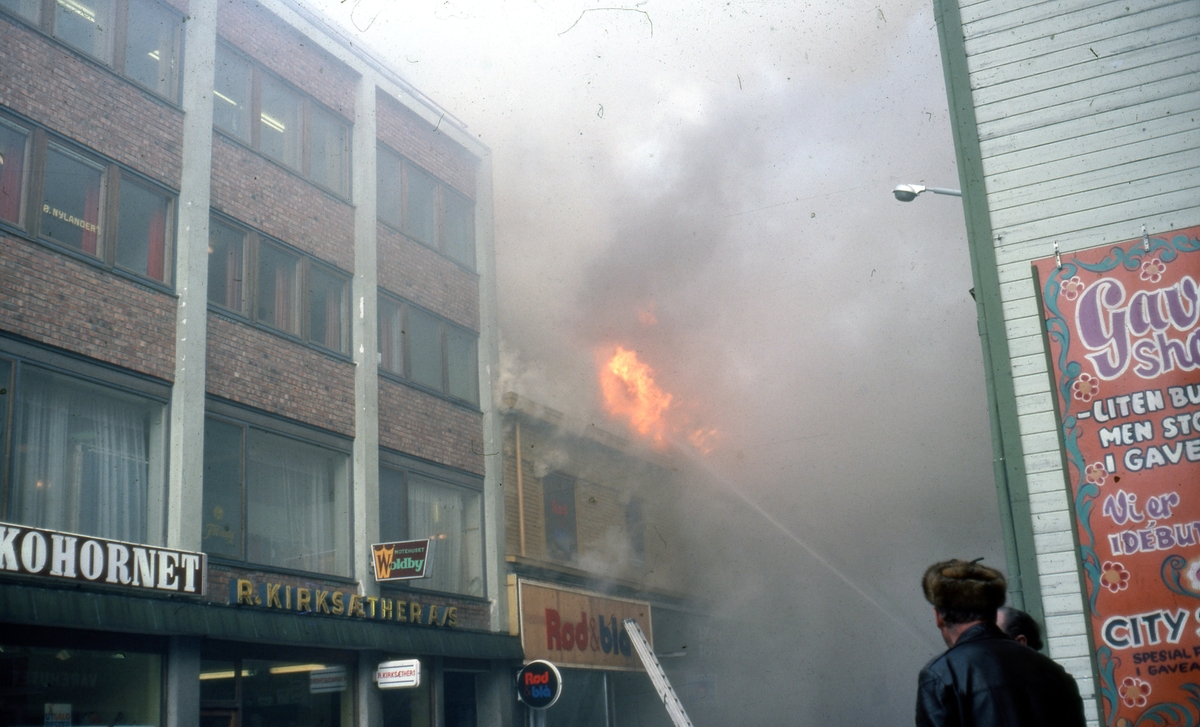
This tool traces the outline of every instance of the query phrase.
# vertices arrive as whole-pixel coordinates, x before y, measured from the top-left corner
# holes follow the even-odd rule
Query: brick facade
[[[474,331],[479,331],[478,276],[465,270],[446,258],[379,223],[378,232],[377,274],[379,286]]]
[[[311,40],[283,23],[256,3],[245,0],[221,0],[218,13],[218,35],[251,57],[265,68],[289,82],[350,122],[354,121],[354,98],[358,75],[317,47]]]
[[[0,106],[9,108],[34,120],[88,148],[128,166],[174,189],[180,186],[183,111],[84,55],[0,14]]]
[[[257,153],[214,132],[211,202],[213,208],[349,272],[353,271],[354,231],[354,210],[349,204],[338,200],[297,175],[286,170]]]
[[[426,170],[470,199],[475,199],[477,163],[463,150],[437,131],[435,127],[402,106],[389,95],[381,92],[377,94],[377,137],[381,142]]]
[[[354,437],[354,364],[339,360],[300,343],[218,314],[210,314],[208,324],[207,370],[206,390],[211,394],[286,417],[347,436]]]
[[[174,378],[174,342],[176,303],[173,295],[152,289],[29,241],[0,234],[0,325],[3,329],[52,346],[169,381]]]
[[[379,434],[380,446],[411,454],[435,462],[477,474],[483,474],[483,457],[481,415],[401,383],[381,378],[379,384]]]

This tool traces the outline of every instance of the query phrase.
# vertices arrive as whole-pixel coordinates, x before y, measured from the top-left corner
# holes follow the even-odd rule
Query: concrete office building
[[[1122,463],[1120,441],[1084,435],[1083,423],[1108,419],[1092,414],[1093,396],[1114,397],[1125,385],[1115,378],[1089,378],[1089,358],[1063,348],[1077,320],[1052,312],[1056,305],[1073,309],[1090,275],[1131,275],[1136,284],[1154,286],[1174,266],[1196,266],[1190,255],[1200,223],[1200,93],[1196,81],[1200,68],[1200,8],[1193,2],[1111,2],[1095,0],[1065,4],[1014,0],[935,0],[971,252],[991,410],[997,481],[1014,601],[1046,622],[1048,653],[1076,675],[1093,724],[1140,723],[1141,715],[1167,715],[1171,724],[1195,721],[1200,705],[1162,680],[1158,663],[1144,669],[1134,647],[1161,643],[1153,629],[1140,629],[1128,618],[1153,608],[1194,610],[1200,595],[1170,580],[1170,558],[1195,559],[1195,545],[1174,544],[1171,554],[1141,555],[1139,562],[1103,533],[1105,497],[1122,489],[1141,493],[1137,459]],[[1197,480],[1184,463],[1166,487],[1187,503]],[[1114,456],[1083,460],[1079,447],[1095,444]],[[1136,388],[1158,392],[1166,386],[1145,376]],[[1192,622],[1171,643],[1191,640]],[[1060,282],[1056,275],[1068,270],[1083,277]],[[1160,590],[1164,597],[1152,607],[1142,603]],[[1040,280],[1031,263],[1046,260]]]
[[[366,726],[510,724],[514,709],[510,670],[522,652],[508,630],[500,460],[500,424],[491,387],[497,352],[489,151],[446,112],[319,18],[285,0],[0,0],[0,694],[0,720],[6,724],[255,727],[268,724]],[[377,582],[372,544],[428,538],[428,578]],[[379,662],[418,659],[419,686],[383,691],[373,681]]]

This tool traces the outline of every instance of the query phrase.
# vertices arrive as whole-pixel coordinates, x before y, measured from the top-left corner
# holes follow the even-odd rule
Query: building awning
[[[0,584],[0,622],[163,636],[186,636],[258,643],[434,655],[479,659],[521,659],[523,655],[519,638],[511,635],[268,611],[179,598],[141,598],[118,594],[26,585],[10,581]]]

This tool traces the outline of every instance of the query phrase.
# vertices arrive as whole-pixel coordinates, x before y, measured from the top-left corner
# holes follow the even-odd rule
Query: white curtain
[[[247,557],[248,561],[300,570],[349,576],[348,507],[348,486],[346,475],[346,455],[252,429],[248,434],[247,475]]]
[[[152,452],[152,447],[162,447],[155,434],[162,417],[163,405],[27,366],[23,367],[18,399],[16,462],[13,507],[16,521],[42,527],[135,542],[147,542],[149,512],[150,486],[161,478],[151,474],[151,462],[161,463],[161,452]]]
[[[432,574],[429,578],[410,581],[413,586],[433,590],[482,596],[481,537],[478,493],[410,475],[408,483],[409,538],[431,538],[432,545],[428,566]]]

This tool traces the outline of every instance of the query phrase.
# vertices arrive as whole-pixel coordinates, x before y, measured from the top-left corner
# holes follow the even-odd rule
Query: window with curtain
[[[25,187],[25,176],[30,133],[21,127],[0,121],[0,219],[16,224],[22,224],[23,195]]]
[[[402,316],[402,306],[389,298],[380,295],[378,299],[379,325],[378,339],[380,356],[380,366],[382,370],[402,376],[404,376]]]
[[[164,500],[165,404],[30,365],[21,368],[14,424],[14,465],[9,517],[18,523],[138,543],[160,543]]]
[[[271,244],[260,243],[258,265],[256,318],[261,322],[293,335],[300,335],[298,316],[299,300],[299,257]]]
[[[431,390],[478,406],[478,377],[477,334],[394,298],[382,290],[379,299],[379,357],[381,371],[402,377]]]
[[[205,423],[204,479],[203,486],[203,535],[206,552],[219,557],[281,568],[349,577],[351,561],[349,457],[346,453],[264,430],[239,422],[208,416]]]
[[[475,490],[408,473],[406,506],[408,523],[407,539],[429,538],[432,542],[428,565],[431,575],[427,578],[408,581],[408,585],[418,588],[481,597],[483,593],[481,494]]]
[[[472,270],[475,266],[474,223],[474,203],[428,173],[381,144],[377,144],[377,216],[380,221],[413,239],[437,251],[462,266]]]
[[[348,337],[345,323],[347,319],[347,282],[344,278],[316,265],[310,265],[308,279],[308,294],[310,314],[309,329],[309,340],[325,348],[342,353],[348,353]]]
[[[170,199],[141,185],[122,178],[119,191],[118,233],[116,242],[115,261],[116,265],[161,282],[167,279],[167,233]]]
[[[345,454],[254,429],[247,432],[246,477],[247,561],[299,570],[350,576],[349,547],[348,459]]]
[[[101,234],[101,199],[103,191],[104,169],[54,145],[50,145],[46,152],[41,227],[41,237],[92,256],[100,255],[99,242]]]

